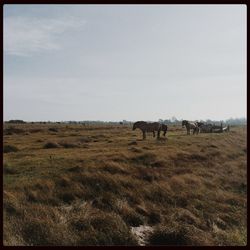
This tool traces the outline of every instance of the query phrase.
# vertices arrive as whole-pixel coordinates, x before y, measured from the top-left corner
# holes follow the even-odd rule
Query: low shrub
[[[136,141],[132,141],[127,144],[129,145],[137,145],[137,142]]]
[[[149,215],[148,216],[148,223],[152,225],[157,224],[161,222],[161,214],[158,212],[151,211]]]
[[[82,143],[87,143],[92,141],[92,139],[88,137],[81,137],[77,140]]]
[[[12,145],[4,145],[3,148],[3,152],[6,153],[16,152],[20,150],[16,147]]]
[[[60,145],[65,148],[76,148],[80,147],[79,144],[67,142],[68,141],[63,141],[58,143],[60,144]]]
[[[36,128],[34,129],[30,129],[29,132],[31,133],[35,133],[42,132],[42,129]]]
[[[129,148],[130,151],[137,153],[141,153],[142,151],[143,150],[133,147]]]
[[[189,245],[188,239],[186,235],[186,232],[182,229],[184,228],[172,227],[158,227],[157,229],[153,231],[153,232],[149,237],[149,245],[171,245],[176,246]]]
[[[3,163],[3,173],[6,174],[16,174],[17,173],[16,169],[14,169],[9,165],[5,163],[4,165]]]
[[[49,128],[48,130],[52,132],[58,132],[58,129],[56,128]]]
[[[61,146],[57,143],[53,142],[48,142],[42,147],[46,149],[53,148],[58,148]]]
[[[75,197],[72,192],[68,191],[64,192],[60,195],[59,199],[60,198],[63,202],[67,203],[71,203],[74,199],[75,201]]]
[[[163,225],[156,227],[156,229],[150,234],[149,239],[149,244],[152,245],[160,245],[183,246],[208,246],[214,245],[214,241],[211,236],[211,232],[205,232],[199,229],[192,225],[183,224],[177,223],[171,223],[171,222],[166,225]]]
[[[21,134],[24,134],[25,132],[25,130],[13,127],[11,127],[9,128],[4,129],[4,135]]]

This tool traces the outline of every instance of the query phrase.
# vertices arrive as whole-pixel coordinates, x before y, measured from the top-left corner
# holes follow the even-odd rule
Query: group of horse
[[[191,133],[191,129],[193,133],[193,134],[197,134],[201,132],[205,133],[218,132],[229,131],[229,126],[223,128],[222,125],[218,126],[210,124],[205,124],[201,122],[191,122],[183,119],[182,124],[182,128],[186,127],[187,133],[189,136]],[[157,132],[157,139],[161,138],[160,137],[160,132],[163,131],[163,135],[165,138],[168,128],[168,126],[164,124],[157,122],[151,122],[151,123],[143,121],[138,121],[133,124],[133,130],[137,129],[137,128],[141,130],[143,134],[143,139],[146,139],[146,134],[147,132],[151,132],[153,133],[153,137],[155,137],[155,132]]]

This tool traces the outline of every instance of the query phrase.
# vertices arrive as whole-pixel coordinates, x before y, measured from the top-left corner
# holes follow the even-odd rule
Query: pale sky
[[[167,119],[173,117],[192,120],[209,119],[223,120],[232,117],[246,117],[246,5],[11,5],[6,4],[4,8],[4,120],[19,119],[29,121],[98,120],[110,121],[131,120],[150,120]]]

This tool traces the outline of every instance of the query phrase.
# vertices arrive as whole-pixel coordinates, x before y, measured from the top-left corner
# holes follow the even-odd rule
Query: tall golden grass
[[[17,150],[7,150],[4,154],[3,174],[4,186],[3,209],[3,233],[4,245],[138,245],[138,239],[130,228],[145,225],[152,227],[152,232],[147,235],[147,245],[246,245],[246,203],[247,199],[246,154],[246,127],[232,127],[230,133],[214,134],[203,134],[187,136],[185,131],[178,127],[169,128],[167,139],[157,140],[150,135],[143,142],[141,133],[126,126],[91,126],[55,124],[4,124],[4,147],[19,149]]]

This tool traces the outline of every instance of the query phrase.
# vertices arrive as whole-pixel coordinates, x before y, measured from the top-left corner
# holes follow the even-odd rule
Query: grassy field
[[[229,133],[186,135],[185,130],[180,127],[170,126],[166,139],[156,140],[150,133],[145,141],[141,140],[142,136],[140,130],[132,131],[131,127],[123,126],[92,126],[57,124],[28,124],[18,125],[4,124],[3,203],[3,233],[4,245],[247,245],[247,200],[246,127],[232,127]]]

